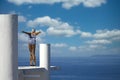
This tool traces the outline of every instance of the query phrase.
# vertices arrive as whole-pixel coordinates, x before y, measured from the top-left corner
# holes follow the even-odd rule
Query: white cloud
[[[116,37],[115,37],[110,40],[112,41],[120,41],[120,36]]]
[[[62,7],[66,9],[69,9],[75,6],[81,5],[82,4],[86,7],[97,7],[101,6],[101,5],[106,3],[106,0],[68,0],[64,2],[63,1]]]
[[[96,40],[88,41],[85,43],[92,44],[110,44],[111,42],[111,41],[103,39],[99,40]]]
[[[69,9],[75,6],[77,6],[81,4],[81,3],[85,3],[83,1],[85,0],[64,0],[62,4],[62,7],[66,9]]]
[[[113,30],[97,30],[96,34],[93,35],[94,38],[101,39],[107,39],[105,38],[110,39],[117,37],[119,37],[120,35],[120,30],[115,29]]]
[[[92,34],[89,32],[81,32],[81,37],[92,37]]]
[[[79,49],[83,51],[91,51],[102,50],[106,48],[105,46],[96,44],[91,44],[89,45],[79,46]]]
[[[74,35],[79,34],[79,30],[77,31],[72,30],[74,29],[69,29],[61,28],[61,29],[53,27],[51,27],[47,29],[47,33],[50,35],[54,35],[59,36],[57,35],[62,35],[66,37],[70,37]]]
[[[90,44],[88,47],[89,50],[92,51],[101,50],[106,49],[106,47],[102,45],[94,44]]]
[[[98,50],[100,51],[106,49],[106,47],[102,45],[94,44],[86,44],[88,45],[75,46],[70,46],[69,49],[71,51],[80,53],[88,52],[92,53],[91,52]],[[88,53],[84,54],[86,55]]]
[[[102,40],[101,43],[103,42],[104,43],[109,43],[107,44],[111,43],[114,44],[115,41],[120,41],[120,30],[118,29],[109,30],[105,29],[106,30],[97,30],[95,34],[93,34],[93,38],[96,39],[100,42],[100,40]],[[94,40],[94,42],[95,42],[95,41]],[[96,42],[97,42],[97,41],[96,40]]]
[[[107,47],[107,45],[111,46],[110,45],[112,46],[116,41],[120,41],[120,30],[118,29],[119,30],[116,29],[110,30],[104,29],[106,30],[97,30],[96,33],[93,34],[88,32],[82,32],[81,30],[81,37],[83,37],[88,38],[86,37],[91,38],[91,40],[85,41],[85,45],[86,45],[88,46],[80,47],[81,50],[86,50],[86,49],[90,50],[94,49],[92,50],[99,49],[105,49],[103,48]]]
[[[63,43],[55,43],[57,44],[52,44],[53,47],[60,47],[58,48],[62,47],[61,48],[69,46],[67,44]]]
[[[82,4],[86,7],[97,7],[101,6],[101,5],[106,3],[106,0],[9,0],[7,1],[13,3],[17,5],[28,4],[50,4],[61,3],[63,8],[68,9],[73,8],[71,7],[77,6]]]
[[[63,24],[56,19],[52,19],[52,18],[48,16],[43,16],[45,17],[39,17],[33,20],[28,21],[27,25],[31,27],[35,27],[40,25],[41,26],[51,26],[56,27],[60,25],[61,24]]]
[[[100,47],[97,45],[89,45],[88,48],[91,49],[95,49]]]
[[[21,15],[19,15],[18,18],[18,22],[26,22],[26,17],[25,17]]]
[[[97,7],[101,6],[101,5],[106,3],[106,0],[84,0],[83,5],[87,7]]]
[[[89,32],[85,32],[81,31],[81,33],[80,31],[81,37],[87,37],[85,38],[89,37],[97,39],[112,39],[113,38],[117,40],[118,38],[119,40],[120,34],[120,30],[118,29],[109,30],[105,29],[106,30],[97,30],[96,33],[93,34]]]
[[[69,49],[71,51],[76,51],[77,49],[77,47],[75,46],[70,46]]]
[[[33,27],[44,26],[48,27],[47,30],[46,30],[49,35],[54,35],[58,36],[59,35],[63,36],[70,37],[74,35],[76,35],[80,33],[80,30],[74,30],[73,26],[69,25],[67,22],[63,22],[59,19],[54,19],[48,16],[43,16],[45,17],[39,17],[33,20],[28,21],[27,26]]]

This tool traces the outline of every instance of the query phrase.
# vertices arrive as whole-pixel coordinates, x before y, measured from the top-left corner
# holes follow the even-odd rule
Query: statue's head
[[[37,30],[33,29],[32,28],[32,32],[35,32]]]

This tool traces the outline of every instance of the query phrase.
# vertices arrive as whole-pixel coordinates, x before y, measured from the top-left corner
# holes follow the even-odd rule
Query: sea
[[[52,71],[50,73],[50,77],[51,79],[49,80],[120,80],[120,57],[114,56],[95,56],[91,57],[51,57],[51,66],[57,66],[61,69],[58,70]],[[19,66],[29,66],[29,58],[19,58],[18,61]],[[39,61],[37,57],[37,66],[39,65]]]

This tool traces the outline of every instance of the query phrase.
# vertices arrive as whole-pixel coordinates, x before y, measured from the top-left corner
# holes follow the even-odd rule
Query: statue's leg
[[[32,45],[31,44],[27,45],[29,46],[30,58],[30,64],[32,67],[32,59],[33,61],[32,53]]]
[[[36,44],[32,45],[32,53],[34,65],[36,65],[36,61],[35,52],[35,45]]]
[[[32,59],[32,54],[30,54],[30,64],[32,67],[33,57]]]

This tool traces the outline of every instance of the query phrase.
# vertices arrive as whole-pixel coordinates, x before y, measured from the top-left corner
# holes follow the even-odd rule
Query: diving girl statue
[[[35,66],[36,64],[36,58],[35,54],[36,42],[36,36],[40,33],[42,33],[40,31],[36,32],[35,28],[34,30],[33,28],[31,32],[27,32],[23,31],[21,32],[27,34],[29,37],[28,46],[30,54],[30,66]]]

